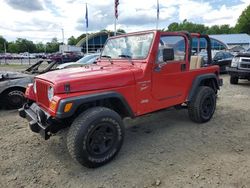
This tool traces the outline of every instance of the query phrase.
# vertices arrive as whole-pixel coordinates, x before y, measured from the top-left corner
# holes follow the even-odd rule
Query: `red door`
[[[155,65],[153,66],[152,75],[152,95],[155,100],[165,105],[171,105],[183,102],[185,94],[186,89],[185,84],[185,77],[188,63],[187,62],[188,58],[187,57],[188,52],[187,45],[187,40],[186,36],[182,35],[172,35],[162,34],[159,43],[158,56],[156,59]],[[162,48],[173,48],[174,54],[174,58],[170,61],[164,62],[162,59]]]

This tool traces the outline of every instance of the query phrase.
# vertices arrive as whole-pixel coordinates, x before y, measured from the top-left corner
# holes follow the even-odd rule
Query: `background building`
[[[103,47],[106,41],[109,37],[114,36],[114,32],[104,31],[100,32],[99,32],[88,35],[88,50],[89,52],[93,52],[100,51]],[[86,53],[86,37],[84,37],[75,45],[82,48],[82,52]],[[119,34],[121,33],[116,33]]]
[[[226,44],[230,50],[231,49],[237,47],[237,48],[240,47],[245,49],[245,50],[250,48],[250,35],[244,33],[242,34],[225,34],[209,35],[209,36],[214,39],[218,40]]]
[[[60,45],[59,48],[59,52],[63,53],[66,52],[81,52],[81,50],[82,48],[78,46],[68,45]]]
[[[212,50],[226,50],[231,49],[234,51],[239,51],[246,50],[250,48],[250,35],[246,34],[218,34],[216,35],[209,35],[211,39],[211,46]],[[93,52],[100,51],[103,47],[106,41],[110,36],[114,36],[114,32],[104,31],[95,33],[88,35],[88,50],[89,52]],[[77,47],[81,47],[82,48],[82,52],[86,53],[86,37],[83,37],[76,45]],[[204,49],[206,45],[206,42],[201,40],[200,43],[200,49]],[[194,49],[198,46],[196,40],[194,40],[193,43]]]

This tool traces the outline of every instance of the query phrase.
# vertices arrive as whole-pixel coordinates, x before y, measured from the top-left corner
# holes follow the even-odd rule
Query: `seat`
[[[189,69],[191,70],[196,69],[196,67],[198,56],[191,56],[190,62],[190,66]]]
[[[201,68],[202,58],[201,56],[191,56],[190,63],[190,70],[197,69]]]
[[[196,62],[196,67],[197,69],[201,68],[202,62],[202,56],[198,56],[197,63]]]

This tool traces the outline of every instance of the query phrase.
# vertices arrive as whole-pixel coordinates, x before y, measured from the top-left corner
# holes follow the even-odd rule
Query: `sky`
[[[88,18],[89,23],[88,32],[95,32],[103,29],[114,30],[114,0],[0,0],[0,35],[9,41],[13,41],[19,38],[25,38],[34,41],[35,43],[51,41],[52,37],[57,37],[59,41],[63,41],[62,32],[63,28],[65,41],[71,36],[77,37],[86,32],[85,16],[86,2],[88,6]],[[208,26],[215,25],[229,24],[230,26],[234,26],[243,10],[250,4],[250,0],[159,0],[160,13],[159,18],[159,28],[166,28],[171,22],[181,22],[185,19],[192,22],[197,23],[204,24]],[[156,28],[157,9],[157,0],[119,0],[117,27],[123,29],[127,32],[146,30]]]

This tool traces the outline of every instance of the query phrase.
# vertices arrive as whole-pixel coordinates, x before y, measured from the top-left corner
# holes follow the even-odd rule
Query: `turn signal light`
[[[50,104],[49,108],[53,111],[55,111],[56,107],[56,103],[57,105],[56,101],[52,100],[50,103]]]
[[[69,112],[71,110],[73,103],[67,103],[64,108],[64,112]]]

